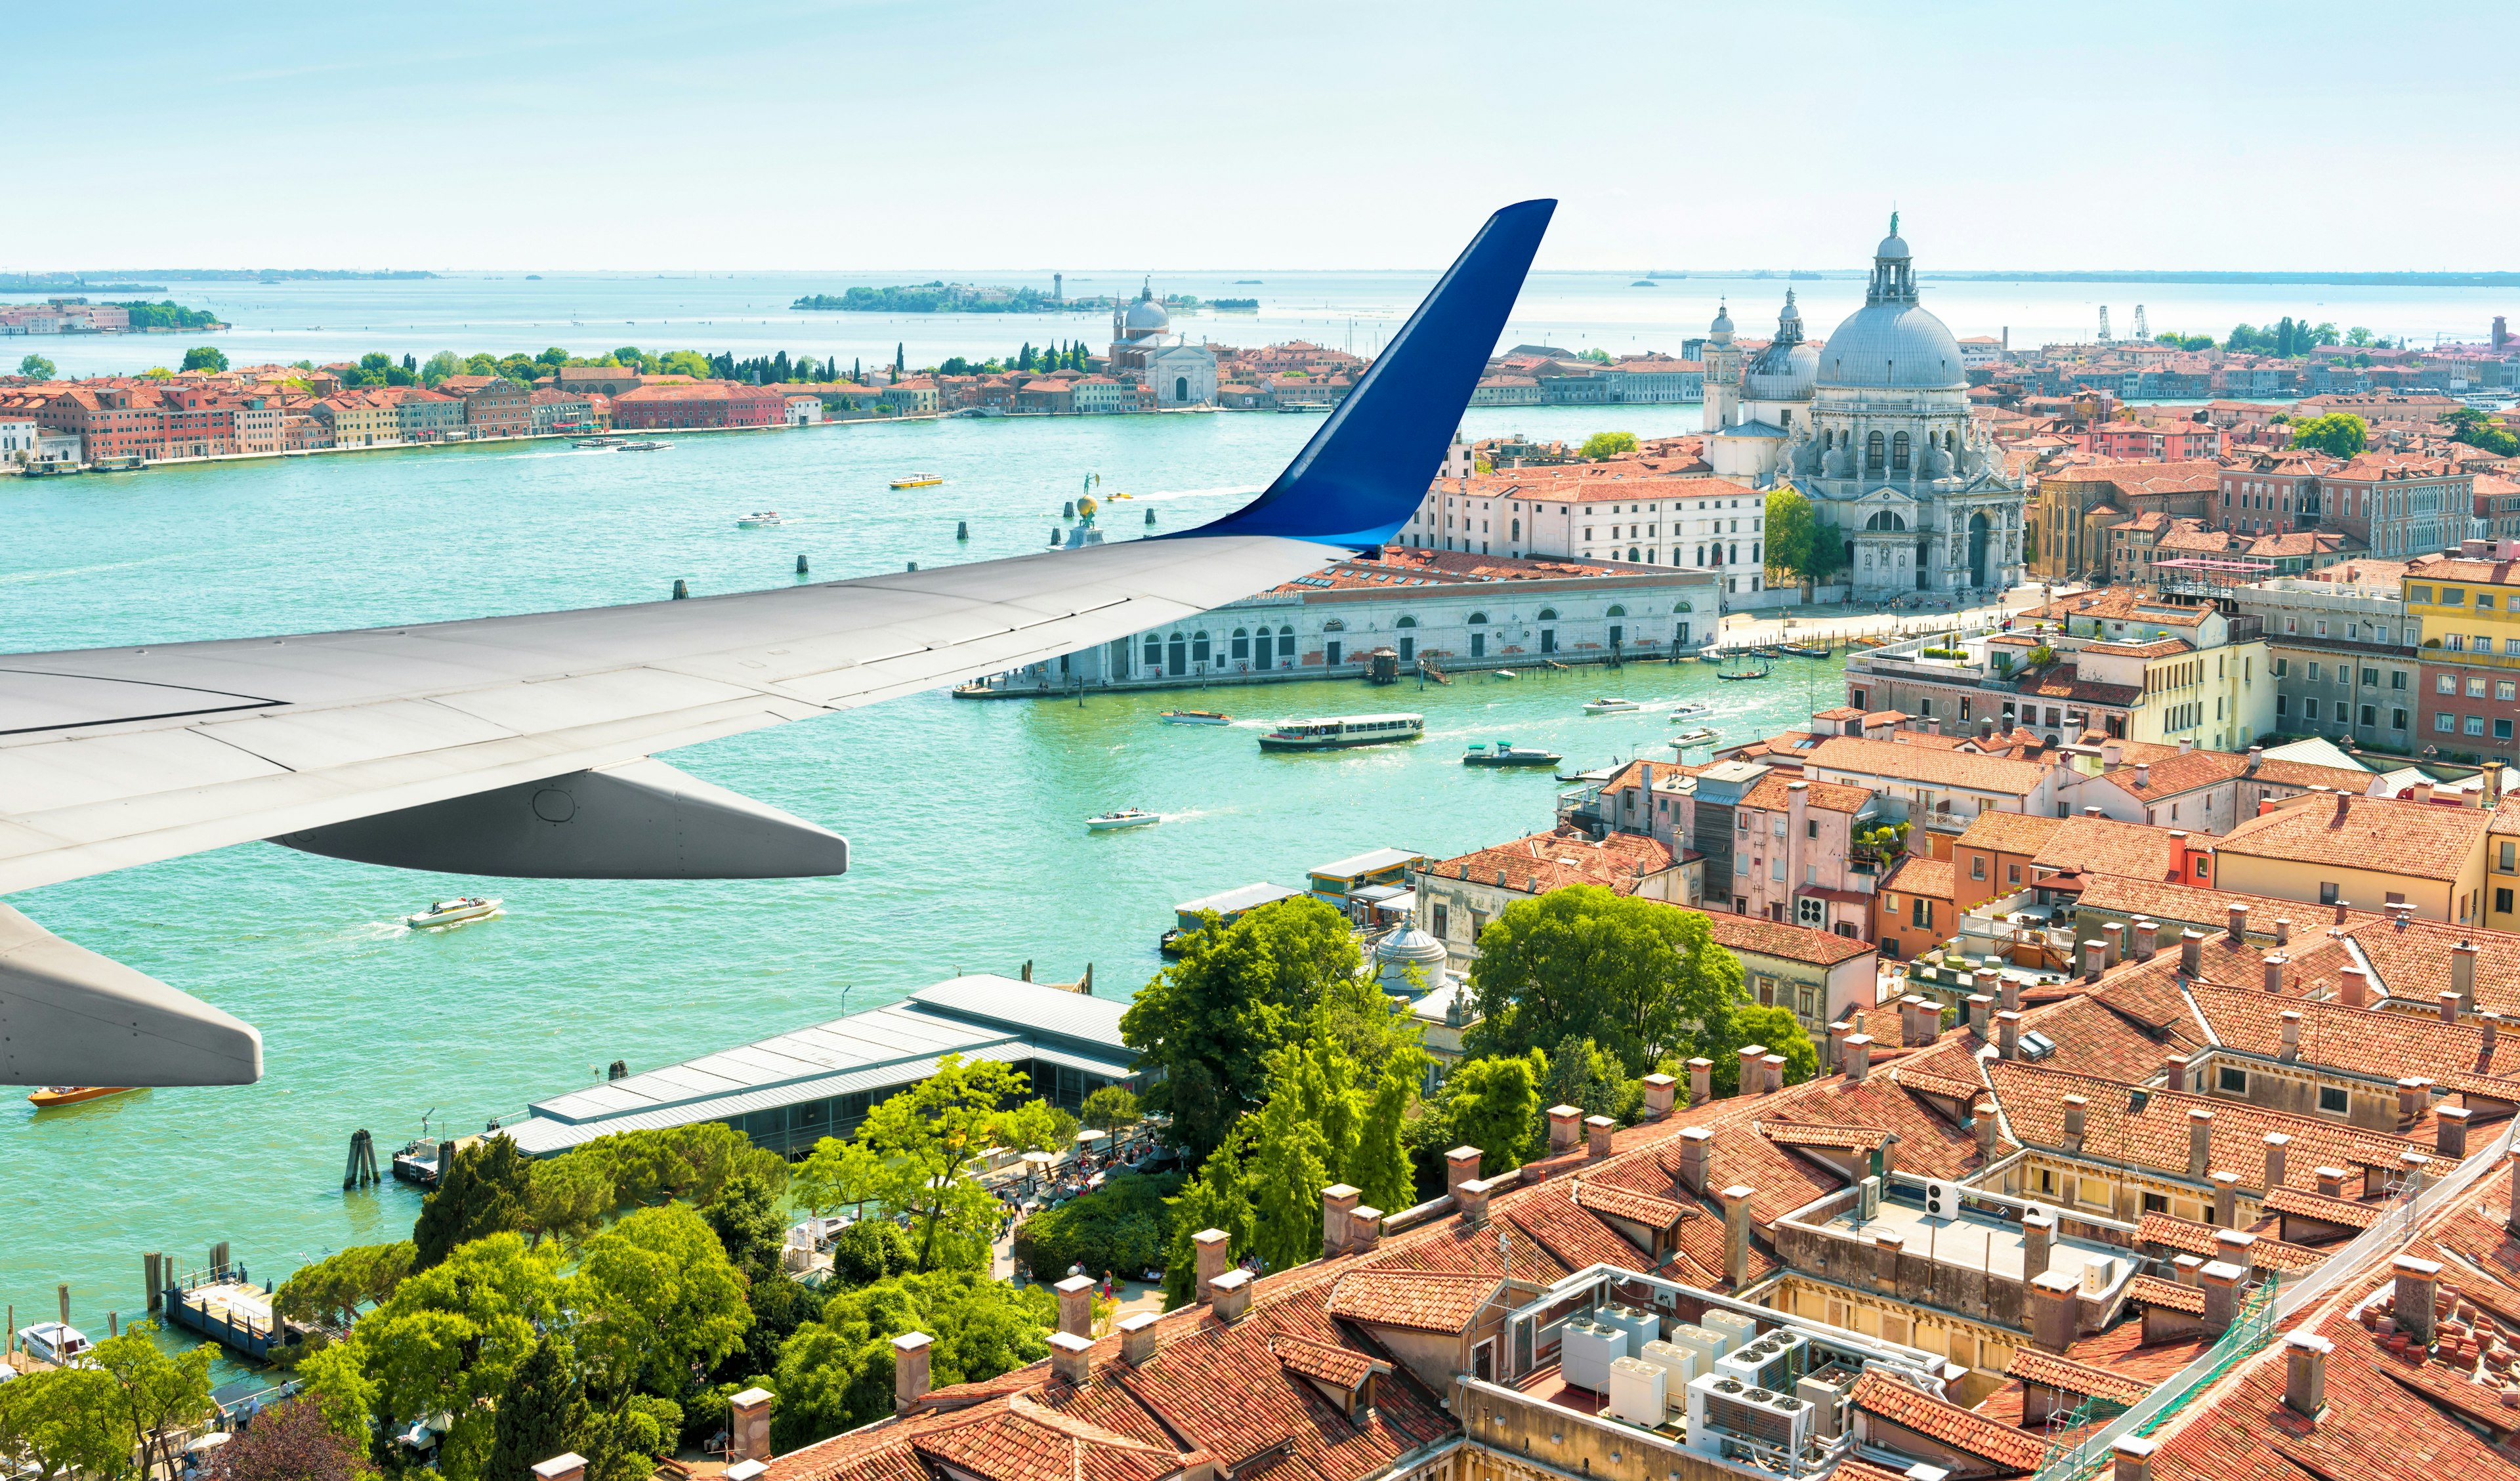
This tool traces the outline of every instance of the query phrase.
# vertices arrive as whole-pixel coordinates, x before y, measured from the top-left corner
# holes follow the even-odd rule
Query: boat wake
[[[1154,503],[1212,497],[1248,496],[1262,492],[1267,485],[1234,485],[1213,487],[1133,494],[1127,503]]]

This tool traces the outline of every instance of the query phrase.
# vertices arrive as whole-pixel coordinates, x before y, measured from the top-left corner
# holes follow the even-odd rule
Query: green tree
[[[1266,1106],[1254,1116],[1253,1152],[1248,1166],[1247,1184],[1252,1210],[1251,1250],[1273,1270],[1288,1269],[1318,1257],[1321,1246],[1321,1190],[1330,1182],[1329,1159],[1334,1150],[1320,1126],[1304,1114],[1303,1098],[1291,1088],[1272,1097]]]
[[[1781,486],[1769,493],[1765,508],[1765,564],[1769,569],[1795,577],[1822,581],[1844,565],[1843,544],[1831,527],[1822,523],[1809,498],[1790,486]]]
[[[1107,1085],[1098,1089],[1086,1098],[1082,1107],[1085,1124],[1115,1137],[1121,1128],[1133,1125],[1141,1119],[1141,1111],[1137,1098],[1123,1086]]]
[[[617,1410],[619,1399],[638,1389],[660,1394],[681,1392],[693,1371],[712,1366],[738,1343],[750,1319],[742,1282],[707,1223],[687,1205],[670,1204],[633,1212],[585,1243],[577,1271],[566,1280],[562,1303],[574,1316],[569,1331],[578,1369],[601,1411]]]
[[[1390,1213],[1411,1205],[1415,1179],[1408,1148],[1407,1113],[1415,1096],[1416,1078],[1398,1070],[1387,1070],[1376,1080],[1358,1134],[1357,1148],[1347,1179],[1360,1189],[1364,1203]]]
[[[1104,1187],[1030,1216],[1015,1232],[1014,1256],[1040,1277],[1053,1278],[1079,1264],[1095,1275],[1108,1270],[1129,1276],[1163,1265],[1172,1239],[1170,1200],[1178,1195],[1184,1182],[1178,1174],[1136,1175],[1123,1173],[1106,1180]]]
[[[587,1459],[587,1481],[649,1481],[657,1461],[673,1455],[684,1419],[680,1404],[654,1395],[633,1393],[614,1406],[590,1413],[578,1448]]]
[[[49,381],[57,375],[55,363],[40,354],[28,353],[20,362],[18,374],[22,377],[39,381]]]
[[[786,1239],[786,1222],[782,1202],[759,1178],[746,1172],[730,1180],[700,1215],[721,1245],[725,1258],[750,1279],[758,1279],[778,1272]]]
[[[1019,1150],[1060,1153],[1072,1146],[1081,1124],[1075,1115],[1046,1100],[1035,1099],[1001,1116],[997,1128],[997,1138],[1001,1144]]]
[[[1196,1251],[1192,1235],[1212,1228],[1229,1234],[1228,1251],[1237,1259],[1250,1251],[1254,1229],[1254,1213],[1242,1166],[1249,1149],[1249,1129],[1244,1127],[1212,1149],[1198,1173],[1170,1203],[1172,1233],[1164,1284],[1167,1310],[1189,1304],[1195,1298]]]
[[[832,1279],[843,1286],[866,1285],[913,1272],[917,1256],[906,1234],[895,1224],[880,1220],[860,1220],[841,1230],[832,1240]]]
[[[1523,1055],[1474,1058],[1458,1065],[1446,1082],[1446,1109],[1451,1135],[1457,1144],[1481,1149],[1481,1177],[1494,1177],[1519,1166],[1531,1152],[1543,1103],[1541,1090],[1550,1071],[1546,1055],[1536,1049]]]
[[[2505,457],[2520,454],[2520,438],[2497,425],[2484,413],[2473,408],[2461,406],[2445,415],[2441,420],[2452,427],[2452,439]]]
[[[2366,448],[2367,424],[2362,418],[2349,413],[2332,412],[2294,424],[2291,446],[2298,448],[2314,448],[2339,458],[2350,458]]]
[[[560,1341],[545,1335],[518,1368],[511,1384],[497,1399],[491,1450],[481,1469],[482,1481],[533,1481],[531,1466],[579,1448],[587,1416],[583,1392]]]
[[[1209,918],[1184,941],[1185,955],[1148,983],[1122,1017],[1122,1036],[1153,1082],[1142,1098],[1145,1108],[1171,1116],[1167,1139],[1196,1162],[1210,1151],[1260,1099],[1267,1081],[1269,1056],[1331,985],[1354,979],[1362,963],[1344,916],[1322,901],[1301,895],[1248,912],[1228,927]]]
[[[1598,1049],[1591,1039],[1568,1035],[1550,1055],[1551,1068],[1545,1092],[1552,1104],[1573,1104],[1588,1116],[1604,1115],[1632,1123],[1642,1100],[1642,1080],[1624,1075],[1617,1059]]]
[[[154,1340],[155,1324],[142,1321],[95,1347],[87,1361],[112,1378],[115,1389],[113,1400],[116,1425],[135,1436],[143,1455],[143,1474],[154,1464],[171,1476],[177,1467],[178,1440],[217,1411],[211,1397],[210,1366],[212,1350],[201,1344],[172,1357]]]
[[[1513,903],[1482,931],[1469,984],[1481,1021],[1466,1038],[1473,1055],[1513,1056],[1574,1037],[1588,1038],[1616,1056],[1628,1076],[1639,1075],[1668,1053],[1692,1046],[1743,999],[1739,961],[1712,940],[1702,914],[1582,884]]]
[[[1602,461],[1636,452],[1638,445],[1638,437],[1631,431],[1603,431],[1591,434],[1582,445],[1581,454],[1588,460]]]
[[[419,378],[423,385],[434,386],[450,376],[474,373],[468,358],[450,350],[441,350],[432,354],[420,368]]]
[[[599,1229],[606,1214],[617,1205],[618,1199],[604,1158],[580,1149],[529,1163],[527,1185],[518,1226],[534,1244],[549,1236],[572,1247]]]
[[[98,1367],[72,1367],[22,1374],[0,1386],[0,1459],[30,1470],[43,1481],[80,1473],[117,1477],[129,1468],[138,1440],[118,1401],[116,1379]]]
[[[301,1268],[282,1282],[274,1296],[273,1307],[282,1317],[321,1325],[336,1333],[348,1332],[362,1307],[383,1303],[412,1272],[418,1255],[414,1241],[405,1240],[390,1244],[353,1246]]]
[[[675,1197],[705,1204],[732,1176],[748,1171],[759,1177],[777,1193],[788,1187],[788,1164],[777,1153],[755,1146],[743,1133],[715,1120],[679,1127],[600,1137],[557,1160],[588,1159],[611,1189],[612,1207],[645,1206]]]
[[[511,1138],[500,1134],[456,1150],[435,1188],[427,1195],[413,1233],[417,1269],[426,1270],[442,1263],[457,1246],[494,1234],[520,1230],[530,1175],[526,1161]]]
[[[676,350],[657,357],[657,373],[686,375],[700,380],[713,379],[713,368],[706,357],[695,351]]]
[[[1606,365],[1613,363],[1611,355],[1606,351],[1598,347],[1593,347],[1581,352],[1578,358],[1595,364]]]
[[[1809,1080],[1818,1070],[1818,1050],[1793,1012],[1785,1008],[1746,1004],[1728,1014],[1722,1032],[1702,1045],[1699,1052],[1716,1063],[1713,1075],[1716,1094],[1727,1097],[1737,1091],[1739,1075],[1738,1050],[1751,1044],[1763,1045],[1769,1054],[1785,1056],[1784,1081],[1788,1086]]]
[[[892,1337],[916,1330],[931,1335],[931,1382],[943,1386],[990,1378],[1047,1356],[1047,1332],[1056,1320],[1056,1301],[1041,1283],[1017,1288],[976,1272],[935,1272],[906,1276],[832,1295],[818,1320],[803,1324],[783,1348],[771,1389],[780,1396],[773,1417],[773,1443],[784,1453],[892,1413]]]
[[[849,1142],[824,1138],[798,1174],[809,1208],[874,1203],[885,1218],[910,1221],[919,1271],[985,1268],[997,1215],[996,1199],[976,1182],[968,1163],[979,1152],[996,1142],[1002,1120],[1000,1102],[1023,1089],[1024,1077],[1001,1061],[968,1061],[949,1054],[932,1076],[876,1105]]]
[[[2355,347],[2363,347],[2371,345],[2374,341],[2373,334],[2367,327],[2357,326],[2347,330],[2344,344]]]

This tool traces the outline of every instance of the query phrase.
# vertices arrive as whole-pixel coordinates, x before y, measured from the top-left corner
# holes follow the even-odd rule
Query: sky
[[[2403,12],[2362,4],[1685,4],[1363,0],[1057,7],[1030,0],[749,0],[738,5],[437,3],[249,10],[195,5],[13,7],[6,17],[14,157],[28,171],[0,216],[0,271],[206,266],[739,271],[1082,267],[1437,268],[1497,204],[1540,195],[1562,201],[1539,265],[1548,269],[1859,268],[1895,205],[1943,269],[2507,269],[2520,215],[2501,158],[2514,115],[2506,81],[2520,5],[2453,0]]]

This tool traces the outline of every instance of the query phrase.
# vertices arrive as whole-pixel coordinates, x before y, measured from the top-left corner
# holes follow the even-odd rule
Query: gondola
[[[1778,645],[1778,651],[1789,656],[1816,659],[1826,659],[1833,655],[1831,648],[1825,644],[1816,646],[1802,645]]]
[[[1763,680],[1771,675],[1772,669],[1763,666],[1755,670],[1740,672],[1719,672],[1716,677],[1720,680],[1734,681]]]

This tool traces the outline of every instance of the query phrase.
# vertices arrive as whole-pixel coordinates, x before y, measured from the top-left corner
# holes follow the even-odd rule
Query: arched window
[[[1148,634],[1144,641],[1144,661],[1150,670],[1159,670],[1162,662],[1162,644],[1158,635]]]
[[[1191,657],[1193,663],[1204,665],[1211,660],[1211,645],[1209,636],[1204,630],[1192,633]]]
[[[1633,563],[1641,560],[1639,549],[1635,547],[1631,547],[1628,551],[1626,559]]]
[[[1398,619],[1396,626],[1403,628],[1414,628],[1418,625],[1415,616],[1404,615]]]
[[[1701,545],[1696,548],[1696,564],[1701,567],[1706,566],[1706,547]]]
[[[1247,660],[1250,656],[1250,643],[1246,629],[1238,628],[1232,633],[1231,653],[1232,658],[1238,661]]]
[[[1538,620],[1545,621],[1556,621],[1558,615],[1554,607],[1543,607],[1538,614]]]
[[[1944,436],[1944,448],[1947,453],[1957,453],[1957,440],[1956,431],[1946,429]]]
[[[1294,636],[1294,631],[1290,625],[1281,626],[1280,633],[1281,639],[1291,640]]]
[[[1627,615],[1625,606],[1614,604],[1607,609],[1606,616],[1615,618]]]
[[[1186,377],[1176,377],[1175,397],[1176,401],[1186,403],[1191,399],[1190,387]]]
[[[1907,527],[1902,516],[1894,511],[1884,510],[1875,513],[1867,520],[1866,529],[1870,531],[1904,532]]]
[[[1520,539],[1520,520],[1516,518],[1510,521],[1510,538],[1516,541]]]
[[[1911,465],[1911,440],[1908,432],[1902,431],[1893,436],[1891,443],[1891,471],[1899,472],[1907,471]]]
[[[1470,625],[1485,625],[1489,620],[1485,613],[1474,611],[1468,616],[1467,621]]]
[[[1330,618],[1324,623],[1324,632],[1344,632],[1344,620],[1337,618]]]
[[[1881,432],[1876,430],[1869,433],[1867,438],[1865,463],[1867,471],[1876,473],[1882,471],[1884,465],[1885,438]]]
[[[1693,611],[1693,602],[1684,599],[1678,603],[1674,608],[1674,613],[1689,613]]]

